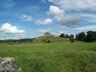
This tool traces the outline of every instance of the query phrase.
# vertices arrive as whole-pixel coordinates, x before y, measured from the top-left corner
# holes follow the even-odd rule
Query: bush
[[[52,42],[48,39],[43,39],[43,42],[48,43]]]

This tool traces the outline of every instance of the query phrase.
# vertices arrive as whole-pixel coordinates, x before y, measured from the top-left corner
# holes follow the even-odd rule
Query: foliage
[[[63,33],[62,33],[58,36],[64,38],[65,38],[65,34]]]
[[[83,41],[87,40],[86,39],[86,34],[83,32],[80,33],[76,35],[76,40]]]
[[[43,42],[48,43],[52,42],[48,39],[43,39]]]
[[[6,43],[10,44],[15,43],[32,43],[33,39],[21,39],[17,40],[0,40],[0,43]]]
[[[73,44],[74,40],[74,35],[72,33],[70,36],[70,40]]]
[[[86,37],[87,40],[85,41],[90,42],[96,41],[96,32],[94,31],[88,31],[87,34],[87,39]]]
[[[67,33],[65,36],[65,38],[69,38],[70,37]]]
[[[92,42],[96,41],[96,31],[88,31],[86,35],[84,32],[82,32],[76,35],[76,40],[88,42]]]
[[[58,36],[60,37],[65,38],[70,38],[70,35],[62,33]]]

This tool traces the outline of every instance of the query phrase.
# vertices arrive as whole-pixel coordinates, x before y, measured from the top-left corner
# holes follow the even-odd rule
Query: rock
[[[0,72],[22,72],[21,68],[17,67],[14,63],[15,63],[15,59],[13,58],[0,58]]]

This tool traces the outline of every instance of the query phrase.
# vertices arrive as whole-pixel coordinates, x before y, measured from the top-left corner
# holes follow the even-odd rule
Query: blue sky
[[[0,38],[3,39],[10,39],[27,38],[31,38],[35,37],[42,36],[44,32],[48,32],[46,31],[53,33],[55,35],[57,35],[61,33],[76,34],[76,33],[84,31],[85,32],[89,30],[93,30],[96,31],[96,1],[94,0],[60,0],[0,0]]]

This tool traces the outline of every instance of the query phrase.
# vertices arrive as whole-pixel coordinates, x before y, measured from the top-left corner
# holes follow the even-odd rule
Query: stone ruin
[[[44,37],[53,36],[51,33],[47,32],[45,32],[44,35]]]
[[[22,72],[21,68],[17,67],[15,64],[15,59],[13,58],[0,58],[0,72]]]

